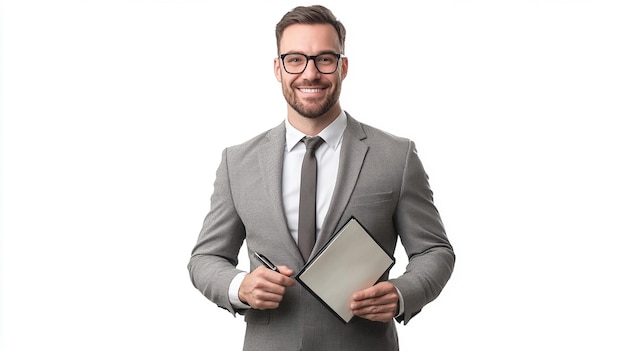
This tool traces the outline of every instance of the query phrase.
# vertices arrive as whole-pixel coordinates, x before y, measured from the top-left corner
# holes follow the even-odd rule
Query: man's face
[[[299,74],[290,74],[285,71],[280,58],[275,58],[274,67],[276,78],[282,85],[283,94],[290,107],[301,116],[309,118],[317,118],[328,113],[339,114],[340,108],[338,103],[341,89],[341,84],[347,73],[347,58],[340,59],[337,71],[331,74],[323,74],[318,71],[313,61],[309,61],[305,70]],[[303,24],[295,24],[286,28],[281,39],[279,52],[283,54],[290,53],[299,53],[307,55],[317,55],[321,53],[342,53],[338,35],[333,26],[326,24],[307,25]]]

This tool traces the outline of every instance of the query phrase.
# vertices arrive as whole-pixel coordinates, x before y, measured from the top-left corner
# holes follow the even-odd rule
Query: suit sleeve
[[[404,315],[398,317],[398,321],[403,321],[405,325],[414,316],[427,304],[434,300],[441,292],[452,274],[455,261],[453,249],[448,239],[438,211],[434,204],[432,192],[428,181],[428,177],[418,156],[414,143],[410,140],[408,149],[399,200],[394,219],[395,224],[408,258],[408,264],[405,273],[399,277],[391,280],[401,293],[404,300]]]
[[[226,309],[235,315],[236,311],[230,302],[228,295],[229,286],[234,277],[242,271],[237,269],[239,251],[245,238],[245,228],[236,210],[231,193],[231,184],[229,176],[228,148],[222,154],[222,159],[217,171],[213,194],[211,198],[211,208],[205,219],[196,244],[193,249],[188,268],[192,283],[202,294],[222,308]]]

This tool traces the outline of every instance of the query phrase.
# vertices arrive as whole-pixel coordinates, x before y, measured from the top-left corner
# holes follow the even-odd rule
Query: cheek
[[[291,86],[295,80],[295,78],[290,76],[289,74],[284,74],[284,73],[279,75],[279,83],[280,81],[284,89],[291,89]]]

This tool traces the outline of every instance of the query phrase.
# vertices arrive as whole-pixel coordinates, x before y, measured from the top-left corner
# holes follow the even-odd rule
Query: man
[[[323,6],[296,7],[286,14],[276,26],[278,56],[274,61],[274,70],[288,105],[286,121],[242,144],[225,149],[216,177],[210,211],[205,220],[188,266],[193,284],[210,300],[234,314],[243,313],[247,323],[244,350],[360,350],[398,350],[398,343],[394,320],[406,323],[439,295],[452,273],[455,257],[432,198],[427,178],[412,141],[391,135],[357,121],[341,108],[339,101],[342,83],[348,72],[348,59],[344,57],[345,27]],[[306,263],[351,217],[355,217],[376,239],[387,252],[393,253],[399,236],[409,259],[405,274],[390,280],[387,272],[374,286],[354,293],[350,306],[355,317],[345,325],[295,280],[294,276]],[[315,152],[318,168],[315,235],[312,253],[299,247],[298,242],[307,234],[299,226],[301,167],[305,153],[304,136],[319,136],[324,140]],[[237,269],[238,254],[245,238],[250,262],[250,273]],[[278,266],[278,271],[269,270],[254,256],[254,252],[262,253]]]

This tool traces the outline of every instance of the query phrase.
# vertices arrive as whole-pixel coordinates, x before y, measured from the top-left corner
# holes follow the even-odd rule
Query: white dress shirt
[[[342,113],[328,126],[318,134],[324,141],[317,149],[315,153],[318,165],[316,204],[316,236],[318,236],[325,217],[327,213],[335,186],[339,164],[339,160],[343,135],[347,122],[346,113]],[[286,141],[283,166],[282,194],[285,213],[289,230],[295,242],[298,242],[298,226],[301,168],[306,149],[304,143],[300,141],[307,135],[297,130],[287,122],[286,127]]]

